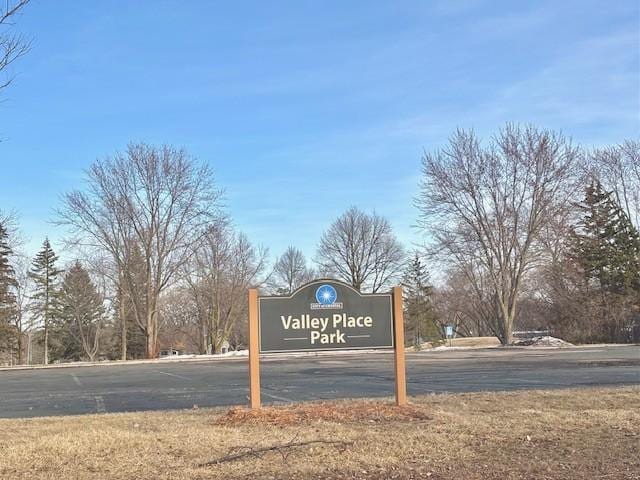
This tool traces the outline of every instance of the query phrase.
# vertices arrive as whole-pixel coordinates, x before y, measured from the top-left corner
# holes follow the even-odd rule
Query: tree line
[[[583,343],[629,341],[640,322],[640,245],[638,233],[640,214],[640,141],[627,140],[618,145],[588,150],[575,145],[560,133],[528,126],[507,125],[484,145],[472,131],[456,130],[445,148],[424,155],[419,197],[415,200],[420,213],[420,226],[429,235],[426,250],[441,269],[443,281],[434,294],[434,305],[440,320],[453,325],[461,335],[496,335],[504,345],[513,341],[513,328],[549,330],[570,341]]]
[[[514,328],[546,328],[571,341],[628,341],[640,310],[640,144],[637,140],[587,152],[559,133],[530,126],[508,125],[484,144],[473,131],[457,130],[446,147],[424,154],[419,192],[415,202],[425,243],[410,250],[399,242],[387,218],[352,207],[331,223],[322,235],[312,262],[292,245],[270,265],[267,248],[252,243],[234,224],[222,205],[222,193],[208,164],[175,147],[131,144],[125,152],[95,161],[87,171],[83,188],[65,193],[55,215],[55,223],[68,231],[63,247],[74,259],[63,267],[48,239],[30,262],[21,255],[17,215],[9,213],[0,214],[0,352],[4,363],[16,363],[157,357],[160,347],[208,354],[241,347],[246,343],[246,290],[255,286],[268,293],[286,295],[316,277],[337,278],[364,292],[381,292],[398,283],[404,284],[408,342],[419,344],[442,337],[445,325],[453,325],[458,335],[493,335],[506,344],[513,341]]]
[[[0,221],[0,269],[1,345],[6,362],[42,362],[105,358],[155,358],[161,347],[210,354],[245,344],[246,289],[257,286],[270,293],[287,294],[317,275],[338,277],[360,288],[376,291],[387,286],[403,262],[403,250],[386,218],[351,208],[326,231],[319,249],[316,271],[310,267],[301,251],[291,246],[269,270],[267,248],[254,244],[236,228],[221,204],[222,194],[208,165],[173,147],[130,144],[126,152],[94,162],[87,172],[83,189],[65,193],[54,222],[67,229],[64,248],[76,258],[63,267],[48,238],[29,266],[15,250],[16,215],[5,215]],[[34,360],[34,344],[40,354]]]

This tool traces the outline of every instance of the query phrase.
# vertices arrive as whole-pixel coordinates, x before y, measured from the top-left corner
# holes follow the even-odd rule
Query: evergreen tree
[[[589,303],[589,308],[592,314],[583,316],[583,320],[591,323],[588,327],[593,333],[589,340],[598,341],[618,341],[625,340],[633,320],[634,310],[640,309],[640,235],[611,193],[604,190],[600,182],[594,180],[586,189],[584,201],[576,206],[583,214],[581,219],[573,230],[571,236],[570,259],[583,276],[585,285],[583,294]]]
[[[594,181],[587,187],[584,201],[577,207],[584,215],[573,233],[573,242],[572,255],[582,268],[587,278],[596,282],[597,286],[604,291],[620,295],[637,295],[640,290],[640,235],[622,208],[616,203],[611,192],[605,192],[599,181]]]
[[[17,305],[15,291],[18,285],[15,276],[15,272],[10,263],[10,257],[13,253],[8,241],[8,233],[6,227],[0,222],[0,352],[5,351],[13,351],[17,341],[17,332],[14,322],[17,312]]]
[[[136,242],[130,241],[128,245],[128,252],[125,263],[120,272],[116,303],[116,314],[114,323],[119,329],[120,334],[114,343],[120,348],[121,354],[120,358],[124,360],[129,359],[145,358],[147,332],[138,319],[146,316],[149,303],[149,299],[147,295],[149,283],[147,263],[141,248]]]
[[[640,234],[623,209],[617,206],[618,229],[613,239],[613,247],[612,251],[614,255],[612,263],[611,287],[617,294],[637,296],[640,295]]]
[[[51,247],[48,237],[44,242],[41,250],[36,256],[32,263],[32,267],[29,273],[34,282],[34,294],[32,297],[32,309],[36,318],[42,321],[43,325],[44,359],[45,364],[49,364],[49,326],[57,307],[56,303],[58,295],[58,276],[63,272],[55,266],[58,258]]]
[[[439,330],[435,322],[436,318],[431,299],[433,287],[430,284],[428,270],[422,262],[418,253],[419,252],[415,252],[405,271],[403,282],[405,302],[405,327],[408,333],[407,337],[412,338],[412,342],[417,348],[423,341],[437,339],[441,337]]]
[[[92,362],[99,350],[100,333],[104,316],[104,310],[103,301],[89,275],[80,263],[77,261],[65,274],[58,298],[58,313],[52,324],[52,330],[59,333],[59,338],[64,340],[58,344],[54,352],[66,359],[78,360],[84,358]]]
[[[115,314],[113,320],[113,336],[112,348],[109,354],[113,358],[125,359],[140,359],[145,357],[145,335],[141,328],[137,325],[133,311],[133,305],[128,295],[120,294],[117,297],[114,307]]]

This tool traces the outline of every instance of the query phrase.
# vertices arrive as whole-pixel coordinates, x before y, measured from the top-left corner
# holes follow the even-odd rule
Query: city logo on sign
[[[316,291],[315,295],[317,303],[311,303],[309,307],[313,310],[322,309],[342,309],[343,307],[342,302],[337,302],[337,293],[336,289],[332,286],[327,284],[322,284]]]

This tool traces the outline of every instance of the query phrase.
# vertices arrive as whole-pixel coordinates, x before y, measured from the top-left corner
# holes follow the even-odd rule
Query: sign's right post
[[[403,309],[402,287],[398,286],[393,288],[393,302],[394,324],[395,375],[396,383],[396,404],[400,406],[407,404],[405,363],[404,330]]]

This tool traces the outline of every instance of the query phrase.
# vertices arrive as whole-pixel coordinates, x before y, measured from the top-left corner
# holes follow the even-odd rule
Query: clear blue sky
[[[33,49],[15,68],[16,78],[0,106],[0,208],[18,210],[30,254],[36,251],[47,233],[55,243],[65,233],[48,224],[62,192],[81,186],[83,171],[94,159],[124,149],[129,141],[176,144],[212,165],[238,228],[276,255],[293,243],[311,257],[322,230],[351,204],[388,216],[401,240],[407,244],[419,239],[412,226],[418,216],[411,202],[417,191],[421,152],[442,146],[455,127],[472,127],[485,137],[510,120],[558,129],[587,146],[615,143],[640,134],[639,4],[636,0],[596,1],[362,1],[219,2],[207,1],[33,1],[19,20],[18,29],[33,39]]]

